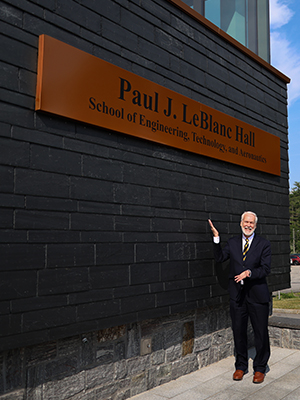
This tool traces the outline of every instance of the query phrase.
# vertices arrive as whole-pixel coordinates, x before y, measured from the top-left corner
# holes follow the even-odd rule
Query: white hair
[[[244,212],[241,216],[241,221],[243,221],[243,219],[246,214],[250,214],[254,215],[255,219],[255,221],[256,225],[258,221],[258,217],[257,217],[256,213],[255,213],[251,211],[248,211]]]

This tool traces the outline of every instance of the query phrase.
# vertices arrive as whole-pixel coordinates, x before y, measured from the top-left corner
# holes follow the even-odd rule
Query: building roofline
[[[223,38],[241,51],[247,55],[259,64],[268,70],[280,79],[286,84],[290,83],[290,78],[285,75],[246,47],[218,27],[200,14],[194,10],[182,1],[180,0],[166,0],[173,4],[187,14],[188,14],[199,22],[204,25],[209,29]]]

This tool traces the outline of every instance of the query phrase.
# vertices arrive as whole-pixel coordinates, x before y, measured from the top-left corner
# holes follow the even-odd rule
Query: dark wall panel
[[[287,100],[286,85],[279,78],[167,1],[91,1],[3,1],[1,6],[7,11],[1,13],[2,27],[0,62],[0,146],[0,208],[0,308],[1,312],[0,349],[17,347],[85,332],[162,316],[227,301],[226,276],[214,264],[207,218],[212,218],[222,234],[222,241],[239,232],[239,217],[244,210],[251,209],[259,214],[258,231],[272,241],[273,271],[269,279],[271,291],[289,286],[289,246]],[[34,112],[37,67],[38,37],[47,34],[161,85],[276,135],[281,139],[281,177],[274,176],[55,116]]]

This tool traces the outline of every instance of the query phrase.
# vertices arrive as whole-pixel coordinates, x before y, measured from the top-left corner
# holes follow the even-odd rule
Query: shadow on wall
[[[228,288],[228,279],[230,267],[230,261],[223,263],[215,263],[216,273],[217,279],[220,286],[225,290],[229,289]]]

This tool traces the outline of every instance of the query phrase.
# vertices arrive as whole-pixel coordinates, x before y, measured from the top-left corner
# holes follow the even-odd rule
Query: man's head
[[[255,231],[258,219],[257,215],[253,212],[251,211],[247,211],[242,214],[241,219],[240,225],[243,233],[246,237],[250,237],[253,233]]]

